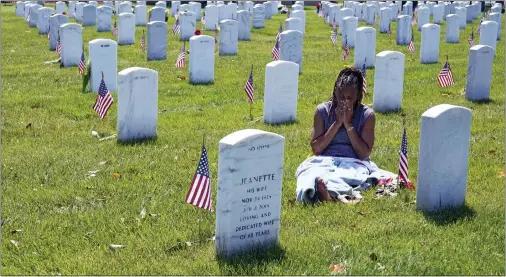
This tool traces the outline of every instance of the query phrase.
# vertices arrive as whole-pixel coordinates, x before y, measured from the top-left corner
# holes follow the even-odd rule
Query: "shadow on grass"
[[[467,100],[470,102],[474,104],[480,105],[484,105],[495,104],[495,101],[491,99],[484,99],[482,100]]]
[[[297,120],[292,120],[288,121],[279,123],[263,123],[266,125],[273,127],[281,127],[293,125],[298,125],[300,122]]]
[[[267,248],[261,248],[261,247],[229,257],[217,256],[218,265],[222,274],[227,275],[256,275],[261,274],[262,271],[266,270],[273,264],[280,264],[286,257],[285,250],[278,244],[276,244]]]
[[[157,136],[154,137],[145,139],[140,139],[125,141],[117,140],[117,145],[122,146],[128,146],[145,145],[154,144],[157,140]]]
[[[433,223],[438,226],[444,226],[448,225],[453,224],[461,220],[464,220],[474,218],[476,214],[475,210],[471,208],[466,204],[459,207],[451,209],[446,209],[434,212],[421,211],[427,220]]]
[[[196,83],[189,81],[188,83],[193,86],[213,86],[214,84],[214,82],[202,83]]]
[[[384,115],[399,115],[399,116],[405,113],[403,111],[402,109],[397,109],[397,110],[381,111],[376,111],[375,109],[375,113],[378,113]]]

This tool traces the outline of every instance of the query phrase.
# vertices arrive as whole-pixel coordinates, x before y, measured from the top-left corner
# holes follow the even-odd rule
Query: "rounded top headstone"
[[[256,129],[243,129],[230,134],[221,139],[219,143],[221,145],[234,146],[240,144],[244,141],[249,141],[258,137],[263,137],[267,136],[271,137],[276,138],[281,141],[284,141],[284,137],[278,134]]]
[[[422,28],[423,29],[440,29],[440,26],[437,24],[429,23],[427,23],[423,25]]]
[[[431,119],[435,119],[441,117],[455,117],[464,120],[466,119],[462,117],[467,117],[469,121],[470,120],[472,112],[469,108],[458,106],[447,104],[439,104],[426,110],[422,115],[422,118]]]
[[[385,50],[387,51],[383,51],[377,54],[376,57],[380,57],[378,58],[385,57],[395,57],[404,58],[405,56],[402,52],[389,50]]]

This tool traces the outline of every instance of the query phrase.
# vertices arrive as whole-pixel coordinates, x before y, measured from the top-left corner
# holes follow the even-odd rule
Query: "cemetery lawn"
[[[136,27],[136,45],[118,47],[118,72],[129,67],[146,67],[159,71],[158,137],[155,141],[125,145],[118,144],[115,139],[100,141],[90,134],[93,129],[103,137],[117,133],[117,104],[113,105],[105,120],[100,120],[92,108],[97,94],[81,94],[82,80],[76,67],[66,68],[42,63],[58,58],[56,53],[48,50],[48,39],[13,15],[13,6],[2,6],[2,60],[2,130],[2,274],[8,275],[331,275],[330,264],[343,264],[346,270],[337,274],[364,275],[504,275],[504,67],[504,21],[502,39],[497,44],[497,55],[494,60],[491,99],[490,103],[471,103],[464,98],[469,48],[467,40],[473,26],[476,30],[479,18],[460,32],[460,44],[444,43],[445,24],[441,29],[440,59],[438,64],[425,65],[419,64],[420,32],[415,31],[416,54],[409,53],[406,46],[395,46],[395,22],[392,37],[377,33],[376,53],[386,50],[402,51],[406,56],[402,113],[407,113],[407,132],[409,148],[409,176],[416,184],[421,114],[432,106],[444,103],[468,107],[472,110],[472,121],[466,206],[458,211],[429,215],[415,210],[415,191],[402,191],[394,198],[374,199],[374,190],[366,192],[363,202],[353,206],[331,203],[311,207],[295,203],[295,172],[299,164],[311,154],[309,143],[314,111],[317,105],[329,98],[338,72],[353,61],[353,50],[348,61],[343,61],[341,47],[333,47],[330,40],[331,28],[309,7],[303,50],[303,73],[299,79],[297,123],[271,127],[262,123],[264,74],[279,25],[287,15],[277,15],[267,21],[264,29],[252,29],[252,41],[239,43],[239,56],[215,57],[215,85],[193,86],[188,84],[188,57],[185,70],[175,70],[174,65],[182,45],[169,33],[168,60],[147,62],[140,50],[139,40],[145,27]],[[215,214],[194,208],[184,201],[201,153],[202,135],[204,131],[210,166],[213,202],[216,206],[218,141],[229,133],[246,128],[262,129],[286,137],[281,218],[280,248],[226,261],[216,259],[213,243],[205,240],[214,236]],[[371,159],[385,170],[397,172],[402,131],[400,113],[376,114],[376,140]],[[436,78],[445,61],[447,54],[457,84],[449,88],[439,88]],[[250,106],[243,88],[253,63],[256,102],[253,106],[254,122],[248,120]],[[83,39],[88,58],[88,42],[96,38],[114,38],[110,32],[98,34],[93,26],[84,28]],[[363,103],[372,104],[374,89],[374,69],[367,71],[368,91]],[[127,245],[113,252],[109,248],[110,244]],[[88,172],[98,170],[95,177],[88,177]],[[174,17],[168,21],[170,33]],[[139,214],[146,207],[145,219]]]

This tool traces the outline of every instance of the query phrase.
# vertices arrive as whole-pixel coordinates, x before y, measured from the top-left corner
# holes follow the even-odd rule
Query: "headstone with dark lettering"
[[[489,100],[491,87],[491,83],[493,75],[492,70],[495,51],[490,45],[475,45],[470,49],[465,92],[466,99],[473,101],[478,101]]]
[[[102,72],[104,75],[104,81],[109,91],[117,91],[117,60],[118,62],[117,53],[117,42],[109,39],[95,39],[89,42],[89,60],[92,65],[91,69],[90,84],[90,91],[94,92],[98,92],[102,78]]]
[[[219,145],[218,176],[218,190],[217,188],[215,247],[218,256],[229,257],[254,248],[259,249],[275,246],[278,242],[280,230],[280,218],[283,174],[284,146],[285,138],[277,134],[254,129],[247,129],[232,133],[220,140]]]

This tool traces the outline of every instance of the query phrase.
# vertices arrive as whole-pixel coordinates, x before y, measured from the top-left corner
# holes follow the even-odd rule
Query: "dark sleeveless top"
[[[351,143],[344,125],[338,130],[338,131],[333,139],[324,151],[319,155],[323,156],[344,157],[359,159]],[[372,113],[373,115],[373,110],[367,106],[359,104],[355,110],[353,116],[353,126],[360,137],[365,122]],[[317,110],[324,123],[324,131],[327,132],[331,125],[336,121],[335,112],[330,110],[332,101],[328,101],[320,104],[317,106]],[[364,159],[369,161],[369,158]]]

